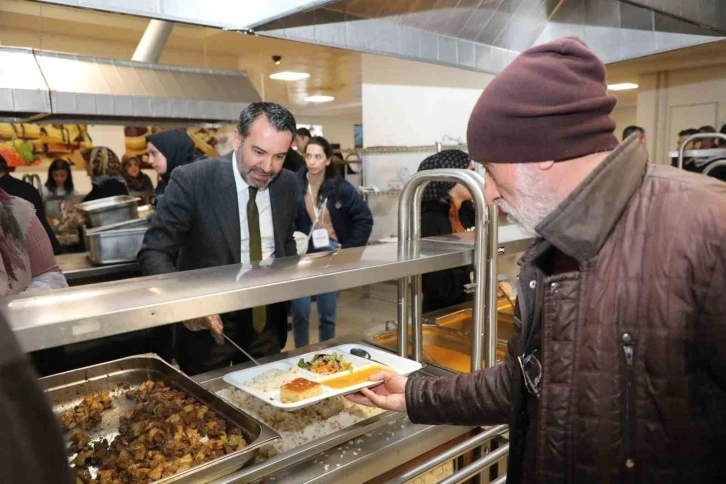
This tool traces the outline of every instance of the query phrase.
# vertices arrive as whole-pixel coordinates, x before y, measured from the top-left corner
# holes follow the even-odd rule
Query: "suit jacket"
[[[138,255],[142,271],[147,275],[160,274],[240,263],[240,229],[238,200],[231,153],[219,158],[206,160],[180,167],[174,170],[164,195],[160,200]],[[267,307],[267,325],[262,334],[255,333],[251,324],[251,309],[222,315],[225,333],[254,355],[263,356],[278,352],[286,337],[287,309],[285,305],[273,305]],[[297,205],[297,184],[291,171],[283,170],[269,186],[270,193],[275,245],[275,258],[297,255],[294,233]],[[184,371],[191,374],[207,371],[228,363],[233,350],[229,344],[218,348],[208,332],[191,332],[181,326],[176,329],[176,356]]]

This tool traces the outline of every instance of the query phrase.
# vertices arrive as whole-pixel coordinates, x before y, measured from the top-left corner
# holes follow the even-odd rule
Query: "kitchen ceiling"
[[[609,63],[710,42],[723,38],[719,33],[645,8],[613,0],[338,0],[314,10],[301,13],[258,27],[257,31],[264,35],[442,64],[493,73],[499,72],[515,58],[518,53],[534,45],[565,36],[573,35],[584,39],[599,56]]]
[[[216,69],[238,69],[247,71],[250,80],[264,99],[286,105],[298,116],[360,115],[361,54],[352,51],[195,26],[176,24],[160,59],[160,63]],[[129,60],[148,23],[144,18],[47,5],[17,0],[0,0],[0,45],[27,47],[92,56]],[[294,82],[276,81],[269,79],[269,75],[280,70],[304,71],[312,74],[308,80]],[[306,103],[304,97],[319,94],[329,94],[335,96],[335,101],[322,104]],[[282,55],[282,61],[278,67],[272,60],[272,55]]]
[[[254,86],[266,99],[286,105],[298,116],[331,115],[360,116],[361,102],[361,64],[358,52],[319,45],[236,33],[215,29],[176,24],[162,56],[160,63],[220,69],[246,69]],[[17,0],[0,0],[0,44],[70,52],[90,56],[129,59],[149,21],[143,18],[46,5]],[[636,82],[641,73],[726,63],[726,42],[715,42],[608,65],[609,82]],[[460,34],[476,39],[471,23],[482,22],[485,18],[463,20],[462,16],[449,10],[452,4],[462,5],[465,0],[449,1],[447,10],[442,2],[433,0],[387,1],[387,11],[375,11],[375,15],[399,15],[399,21],[408,26],[414,25],[450,31],[458,29]],[[587,28],[576,22],[586,14],[595,15],[582,9],[582,4],[564,0],[556,13],[560,23],[551,25],[569,29],[566,34],[579,34],[576,30]],[[291,83],[271,80],[267,76],[280,70],[302,71],[311,73],[310,79]],[[423,6],[438,5],[437,11],[445,10],[452,14],[438,27]],[[330,94],[336,97],[335,102],[316,105],[304,102],[302,98],[315,94]],[[362,8],[377,1],[367,1],[332,3],[332,8],[350,7],[360,14],[366,12]],[[621,103],[634,105],[637,91],[618,92]],[[663,15],[657,20],[663,29],[676,30]],[[271,55],[281,55],[283,59],[279,67],[272,62]],[[552,26],[539,34],[540,40],[546,35],[555,35]],[[488,0],[469,1],[481,7],[492,3]],[[681,31],[686,29],[683,24],[672,20]],[[682,34],[685,41],[697,33]],[[404,3],[411,8],[401,13]],[[597,44],[600,38],[589,39]],[[603,17],[605,23],[615,23]],[[629,35],[637,35],[637,31],[630,31]]]

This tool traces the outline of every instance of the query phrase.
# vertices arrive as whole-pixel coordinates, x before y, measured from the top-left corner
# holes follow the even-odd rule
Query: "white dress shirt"
[[[259,190],[256,196],[256,201],[259,215],[262,255],[263,260],[273,257],[275,250],[274,231],[269,186],[267,189]],[[232,160],[235,182],[238,198],[240,225],[241,247],[241,263],[250,263],[249,235],[249,230],[247,218],[247,206],[249,199],[249,186],[242,177],[239,171],[235,153]]]

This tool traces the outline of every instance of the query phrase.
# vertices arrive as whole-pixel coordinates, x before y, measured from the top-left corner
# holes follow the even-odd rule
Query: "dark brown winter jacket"
[[[521,333],[512,339],[505,363],[474,374],[435,379],[411,378],[405,389],[409,418],[418,423],[484,425],[510,422],[509,483],[637,483],[726,482],[726,183],[669,167],[647,164],[647,153],[633,137],[618,147],[537,229],[542,238],[522,257],[520,280]],[[543,376],[533,432],[527,432],[529,418],[522,375],[517,359],[522,353],[521,335],[527,336],[534,320],[540,323]],[[575,260],[577,271],[556,275],[546,272],[555,251]],[[536,457],[536,462],[524,466],[524,455]],[[537,469],[525,476],[523,469]]]

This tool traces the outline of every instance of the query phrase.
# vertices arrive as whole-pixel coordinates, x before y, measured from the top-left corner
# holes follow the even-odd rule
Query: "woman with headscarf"
[[[111,149],[104,147],[94,147],[77,152],[85,164],[87,173],[92,178],[92,191],[84,198],[84,202],[129,194],[128,188],[122,176],[122,168],[121,163],[118,157]]]
[[[150,193],[154,191],[153,184],[150,177],[141,171],[141,164],[139,160],[136,156],[131,156],[124,159],[122,163],[123,172],[123,176],[130,191],[131,192],[146,193]]]
[[[462,206],[472,198],[465,186],[451,182],[431,182],[424,190],[421,209],[421,237],[429,237],[463,232],[472,226],[471,217],[463,217]],[[422,276],[423,296],[423,311],[428,312],[466,302],[469,297],[464,290],[464,286],[470,282],[471,267],[459,267],[452,269],[426,274]],[[446,150],[426,158],[420,165],[417,171],[446,168],[463,169],[472,169],[472,165],[467,153],[459,150]]]
[[[160,179],[155,192],[158,198],[163,194],[173,172],[176,168],[190,163],[196,160],[195,153],[195,145],[193,141],[186,132],[179,130],[170,130],[153,134],[147,137],[147,148],[149,156],[149,163],[152,167],[159,175]]]

